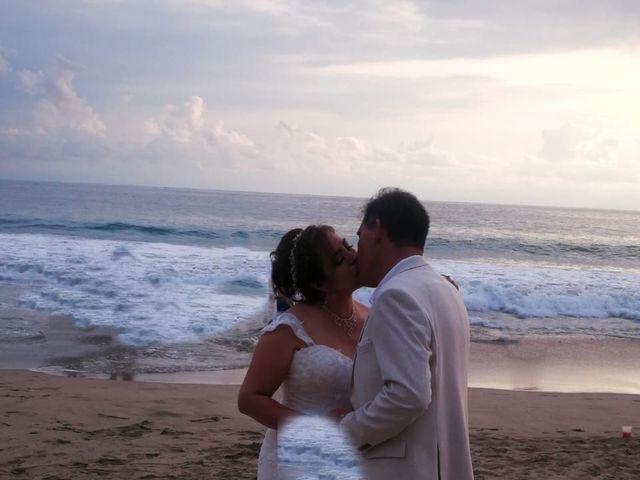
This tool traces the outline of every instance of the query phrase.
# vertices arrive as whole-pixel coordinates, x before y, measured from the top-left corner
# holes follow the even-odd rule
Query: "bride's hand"
[[[337,408],[329,412],[328,416],[339,423],[345,415],[351,412],[353,410],[349,410]]]

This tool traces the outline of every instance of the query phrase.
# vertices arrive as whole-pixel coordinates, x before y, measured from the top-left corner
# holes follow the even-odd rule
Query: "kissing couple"
[[[287,311],[277,314],[265,328],[256,346],[238,398],[239,410],[268,427],[258,462],[258,480],[278,480],[277,432],[292,419],[304,415],[333,417],[338,421],[340,430],[358,451],[365,477],[370,480],[402,479],[473,480],[469,443],[467,404],[467,373],[469,357],[469,329],[467,311],[455,284],[433,270],[422,256],[429,227],[429,215],[416,196],[402,190],[385,188],[366,203],[358,233],[357,251],[330,226],[314,225],[286,232],[271,256],[273,289],[276,296],[290,301],[292,305]],[[362,286],[375,287],[370,308],[352,299],[352,293]],[[282,402],[272,398],[282,385]]]

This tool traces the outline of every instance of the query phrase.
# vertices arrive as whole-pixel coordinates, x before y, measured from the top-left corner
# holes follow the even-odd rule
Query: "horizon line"
[[[247,194],[300,196],[353,199],[366,201],[369,197],[335,194],[331,195],[325,194],[290,192],[257,191],[253,190],[237,190],[233,189],[180,186],[155,185],[151,184],[133,184],[121,183],[117,184],[86,181],[35,180],[33,179],[21,179],[0,177],[0,182],[12,182],[75,185],[88,185],[113,187],[156,188],[162,189],[206,191]],[[496,206],[511,207],[544,208],[578,210],[606,211],[615,212],[640,213],[640,209],[610,208],[605,208],[542,204],[512,203],[485,202],[479,201],[437,200],[418,198],[422,203],[441,203]],[[392,186],[382,186],[378,190],[389,187],[396,188]]]

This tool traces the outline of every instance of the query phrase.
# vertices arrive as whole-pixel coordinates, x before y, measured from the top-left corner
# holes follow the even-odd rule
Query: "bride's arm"
[[[269,428],[275,429],[285,419],[299,414],[293,410],[281,404],[272,397],[287,376],[295,351],[305,345],[293,333],[289,326],[283,325],[271,332],[264,333],[259,340],[255,348],[250,365],[240,390],[238,398],[238,408],[241,413],[248,415]]]

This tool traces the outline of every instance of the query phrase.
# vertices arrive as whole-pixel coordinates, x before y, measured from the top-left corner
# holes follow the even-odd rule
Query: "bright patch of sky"
[[[409,189],[422,199],[640,209],[640,3],[629,0],[525,0],[517,2],[462,0],[311,2],[287,0],[170,0],[127,2],[119,0],[43,0],[40,2],[0,2],[0,178],[135,184],[355,196],[371,196],[380,186],[393,185]]]

